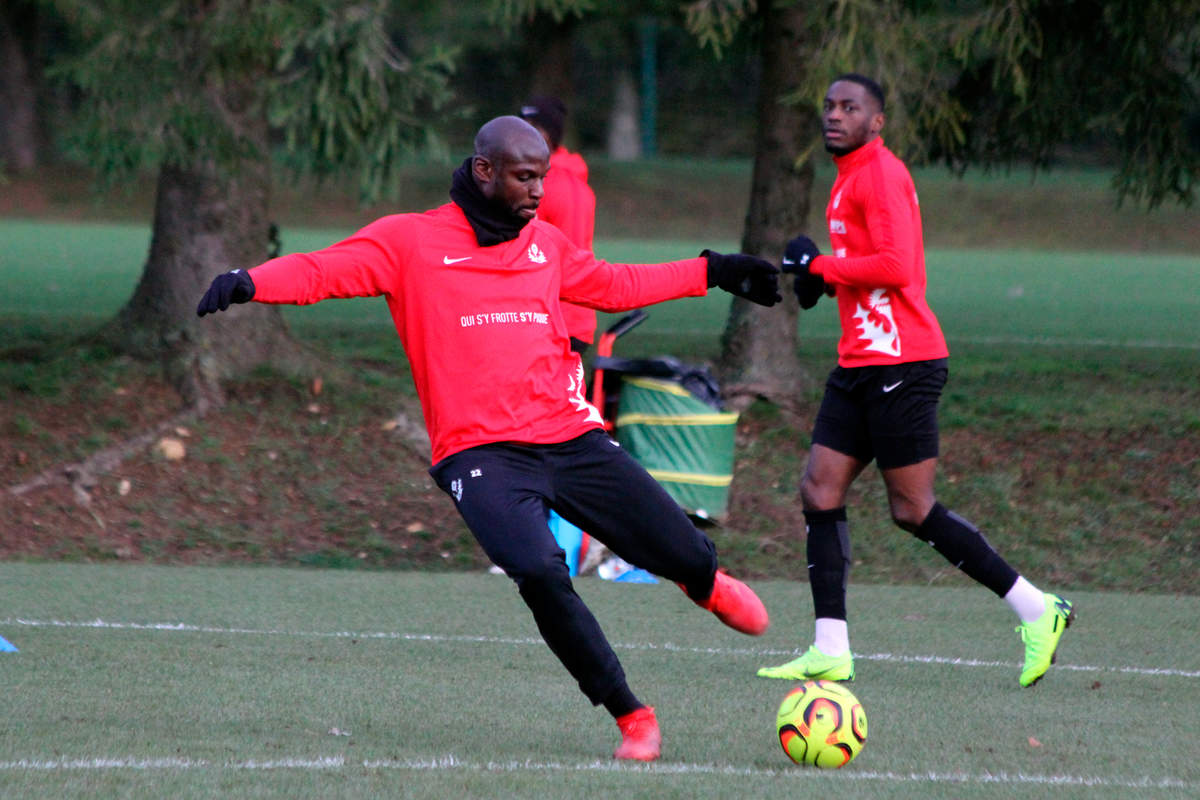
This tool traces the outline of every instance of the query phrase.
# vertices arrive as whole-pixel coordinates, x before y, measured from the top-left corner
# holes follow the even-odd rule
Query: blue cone
[[[1,636],[0,637],[0,652],[18,652],[17,648]]]

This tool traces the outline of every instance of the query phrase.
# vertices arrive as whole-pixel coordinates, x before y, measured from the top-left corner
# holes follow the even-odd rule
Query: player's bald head
[[[543,136],[537,129],[527,122],[516,116],[502,116],[493,119],[483,125],[477,133],[474,142],[475,155],[485,159],[497,167],[506,163],[531,159],[548,159],[549,151]]]
[[[480,128],[475,138],[475,153],[471,160],[471,173],[474,181],[484,196],[504,214],[522,223],[533,218],[543,195],[543,180],[548,170],[549,150],[543,135],[529,123],[515,116],[502,116],[489,121]]]

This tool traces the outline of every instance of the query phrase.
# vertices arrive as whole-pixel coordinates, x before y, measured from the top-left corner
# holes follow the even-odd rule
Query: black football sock
[[[842,507],[836,509],[815,511],[804,510],[807,531],[806,546],[809,580],[813,598],[815,618],[847,619],[846,606],[846,590],[850,564],[850,547],[846,509]]]
[[[1003,598],[1016,582],[1018,574],[991,546],[981,532],[967,520],[947,509],[939,503],[935,503],[928,516],[912,534],[918,538],[930,544],[952,564],[969,576]]]
[[[623,682],[602,701],[605,707],[614,718],[619,718],[643,706],[626,684]]]

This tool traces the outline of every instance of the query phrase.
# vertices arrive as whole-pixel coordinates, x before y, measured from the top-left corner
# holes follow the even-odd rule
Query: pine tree
[[[176,387],[202,411],[223,401],[222,381],[265,363],[286,368],[304,363],[305,354],[273,307],[248,304],[216,319],[196,319],[195,304],[213,277],[227,269],[257,265],[268,257],[273,150],[290,173],[324,176],[358,172],[364,196],[375,197],[391,183],[399,160],[407,153],[435,146],[434,115],[447,98],[450,53],[439,47],[420,57],[400,51],[389,28],[388,3],[378,0],[187,0],[183,2],[56,0],[56,8],[84,46],[57,70],[81,89],[83,102],[72,144],[108,181],[119,182],[142,170],[157,170],[158,179],[151,246],[139,285],[106,333],[118,347],[139,357],[162,359]]]

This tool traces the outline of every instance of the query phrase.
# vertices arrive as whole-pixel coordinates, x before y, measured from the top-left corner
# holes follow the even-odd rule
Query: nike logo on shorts
[[[443,262],[445,265],[449,265],[461,262],[470,259],[471,257],[466,257],[452,258],[448,256],[443,256]]]
[[[884,385],[881,390],[885,393],[889,393],[898,387],[904,382],[901,380],[889,385]]]

